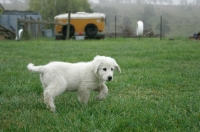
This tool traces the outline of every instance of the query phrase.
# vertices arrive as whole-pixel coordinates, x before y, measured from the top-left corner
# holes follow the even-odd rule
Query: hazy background
[[[115,15],[117,19],[117,33],[121,33],[134,35],[138,20],[142,20],[144,22],[144,26],[145,30],[152,31],[155,35],[159,35],[160,31],[160,18],[162,15],[163,21],[163,32],[166,37],[186,37],[193,36],[194,33],[198,33],[200,30],[200,0],[143,0],[89,0],[91,7],[94,12],[100,12],[105,13],[107,17],[106,20],[106,30],[108,34],[114,33],[115,29]],[[29,0],[0,0],[0,2],[6,10],[29,10]],[[53,21],[54,16],[52,16]],[[66,12],[64,11],[59,13]]]

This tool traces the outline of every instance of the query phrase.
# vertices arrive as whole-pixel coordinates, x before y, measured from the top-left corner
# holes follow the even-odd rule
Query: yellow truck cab
[[[105,23],[106,15],[103,13],[90,13],[82,12],[79,12],[75,13],[71,13],[70,25],[70,38],[72,38],[76,36],[83,36],[87,39],[88,38],[97,38],[102,39],[100,38],[105,38]],[[59,23],[66,23],[66,25],[55,25],[54,31],[55,33],[56,39],[65,39],[67,34],[66,35],[67,31],[68,13],[64,14],[61,14],[54,17],[55,21]]]

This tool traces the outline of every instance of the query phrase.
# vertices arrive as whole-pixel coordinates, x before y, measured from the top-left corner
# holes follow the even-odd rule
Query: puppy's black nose
[[[109,81],[112,80],[112,76],[108,76],[108,79]]]

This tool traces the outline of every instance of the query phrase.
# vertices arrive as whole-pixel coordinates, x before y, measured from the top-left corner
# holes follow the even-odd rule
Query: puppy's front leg
[[[98,92],[99,90],[99,95],[97,97],[98,100],[102,100],[102,99],[106,98],[107,92],[108,94],[108,89],[106,85],[104,84],[103,84],[99,87]]]
[[[78,91],[78,99],[80,102],[85,104],[85,106],[88,102],[88,100],[90,96],[90,90],[86,88],[80,88]]]

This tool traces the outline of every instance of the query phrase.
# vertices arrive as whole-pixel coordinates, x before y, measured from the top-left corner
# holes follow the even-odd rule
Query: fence
[[[165,18],[165,16],[162,16],[156,20],[152,23],[152,27],[146,27],[146,23],[144,23],[144,37],[159,37],[161,36],[167,38],[171,38],[182,37],[187,38],[192,37],[199,33],[200,31],[200,24],[198,21],[194,21],[194,22],[188,18],[181,19],[181,18],[176,22],[175,23],[173,19]],[[106,37],[137,37],[136,32],[136,30],[137,22],[134,22],[130,25],[125,25],[119,22],[123,21],[122,18],[123,17],[118,17],[114,18],[113,16],[113,20],[112,24],[106,25]]]
[[[15,31],[19,31],[20,28],[23,28],[24,32],[24,35],[26,39],[29,39],[31,37],[38,38],[36,37],[42,36],[42,32],[44,31],[43,26],[44,25],[56,25],[54,24],[61,25],[67,25],[63,23],[52,22],[40,21],[40,19],[36,20],[33,19],[27,20],[18,19],[17,22],[17,30]],[[17,35],[17,32],[16,33]]]

